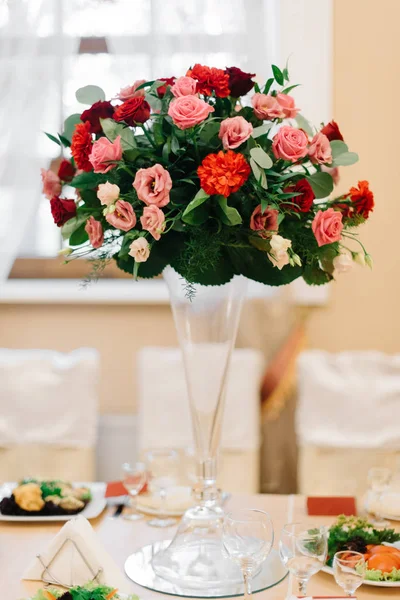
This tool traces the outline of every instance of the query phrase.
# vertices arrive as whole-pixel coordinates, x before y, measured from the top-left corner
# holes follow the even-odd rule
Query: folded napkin
[[[357,515],[356,506],[356,502],[354,497],[316,497],[307,497],[307,511],[309,516],[337,516],[343,514],[347,516]]]
[[[192,488],[185,486],[173,486],[168,489],[167,495],[164,501],[159,494],[149,494],[137,497],[137,506],[145,512],[146,510],[157,511],[164,509],[170,512],[183,513],[193,505]]]
[[[69,587],[86,584],[101,570],[97,578],[99,584],[110,586],[124,592],[127,587],[127,581],[118,567],[108,553],[100,543],[90,523],[83,516],[79,516],[67,522],[49,544],[48,548],[37,557],[23,575],[23,579],[49,582],[55,584],[59,583]],[[42,562],[47,566],[47,571],[43,566]]]

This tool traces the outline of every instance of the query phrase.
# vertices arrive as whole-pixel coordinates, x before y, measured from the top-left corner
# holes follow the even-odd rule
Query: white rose
[[[136,262],[146,262],[150,254],[150,249],[148,241],[144,237],[140,237],[134,240],[130,246],[129,255],[133,257]]]
[[[354,266],[352,257],[351,253],[346,251],[340,254],[333,259],[333,264],[335,271],[335,273],[339,274],[349,272]]]
[[[268,255],[271,262],[280,270],[286,265],[289,264],[289,255],[287,251],[291,246],[291,241],[282,237],[283,236],[273,234],[270,241],[271,249],[270,253]]]
[[[119,198],[120,190],[119,186],[115,184],[111,184],[108,180],[105,184],[99,184],[97,194],[98,199],[100,200],[101,204],[108,206],[113,203]]]

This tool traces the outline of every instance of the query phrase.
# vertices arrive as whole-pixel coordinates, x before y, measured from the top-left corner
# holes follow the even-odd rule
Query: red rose
[[[230,95],[229,82],[229,76],[222,69],[212,68],[198,64],[195,64],[193,68],[188,71],[186,75],[196,80],[197,80],[197,92],[206,96],[211,96],[214,90],[216,96],[222,98]]]
[[[150,116],[150,106],[144,98],[140,96],[141,97],[134,97],[126,101],[122,104],[115,108],[113,117],[116,122],[125,121],[128,125],[133,126],[137,124],[146,122]]]
[[[254,74],[243,72],[240,68],[234,67],[230,67],[225,69],[225,73],[229,76],[229,86],[231,94],[235,99],[246,94],[254,87],[255,83],[250,79],[256,75]]]
[[[168,86],[172,86],[175,82],[176,77],[171,77],[169,78],[159,78],[159,81],[161,81],[165,82],[165,85],[163,85],[157,88],[157,93],[159,97],[159,98],[163,98],[167,90]]]
[[[305,179],[301,179],[294,184],[283,189],[284,193],[290,193],[294,192],[299,193],[302,195],[295,196],[290,200],[291,204],[282,203],[282,207],[293,211],[294,212],[309,212],[313,204],[313,200],[315,199],[315,195],[309,182]]]
[[[363,180],[358,182],[358,187],[353,187],[351,188],[347,197],[350,197],[352,203],[349,208],[349,216],[361,215],[366,219],[369,217],[369,213],[373,211],[374,205],[374,196],[371,190],[369,190],[369,185],[368,181]]]
[[[90,133],[100,133],[102,129],[100,122],[100,118],[104,119],[106,118],[110,118],[113,116],[114,108],[109,101],[99,101],[94,103],[91,107],[83,112],[80,117],[82,122],[90,122]]]
[[[333,120],[330,122],[321,129],[321,133],[323,133],[330,140],[328,141],[338,140],[343,141],[343,137],[336,122]]]
[[[73,178],[75,174],[76,169],[75,168],[69,160],[63,159],[61,163],[60,164],[58,171],[58,176],[60,180],[66,182],[70,182]]]
[[[74,200],[70,199],[61,199],[56,196],[50,200],[51,212],[55,223],[59,228],[76,215],[76,205]]]
[[[78,168],[87,171],[92,171],[92,165],[88,159],[92,149],[92,136],[90,132],[90,125],[89,121],[84,123],[78,123],[75,127],[71,143],[71,152],[76,164]]]

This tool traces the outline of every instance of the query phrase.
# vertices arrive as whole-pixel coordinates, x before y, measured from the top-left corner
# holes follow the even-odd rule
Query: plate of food
[[[28,600],[139,600],[138,596],[132,595],[120,594],[117,589],[105,586],[100,586],[96,583],[92,583],[84,586],[73,587],[67,591],[63,591],[55,588],[51,588],[41,589],[32,597]]]
[[[347,517],[342,515],[329,530],[328,545],[328,559],[323,571],[333,574],[332,563],[335,552],[348,550],[362,553],[366,561],[367,570],[365,579],[363,583],[367,585],[383,587],[400,587],[400,533],[391,528],[379,529],[374,529],[373,525],[365,518],[353,517]]]
[[[81,513],[86,519],[93,519],[100,515],[106,505],[104,483],[71,483],[61,480],[25,479],[17,483],[13,482],[3,484],[0,488],[0,521],[66,521]]]

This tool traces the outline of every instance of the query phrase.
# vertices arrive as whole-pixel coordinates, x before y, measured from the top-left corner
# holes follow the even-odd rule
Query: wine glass
[[[307,584],[312,575],[316,574],[324,566],[327,554],[327,532],[325,527],[310,526],[302,523],[291,523],[284,526],[279,543],[279,551],[282,562],[287,568],[298,580],[299,591],[300,595],[306,596]]]
[[[167,527],[172,525],[176,522],[176,518],[168,518],[166,515],[166,502],[168,490],[177,483],[179,471],[179,454],[175,450],[169,449],[155,449],[146,453],[146,462],[150,477],[150,491],[159,495],[161,502],[158,516],[148,521],[148,525],[156,527]]]
[[[366,568],[366,563],[363,554],[353,551],[342,551],[337,553],[334,555],[333,566],[334,576],[337,583],[344,591],[349,596],[353,596],[354,593],[362,583],[365,576]]]
[[[391,479],[392,473],[389,468],[379,467],[375,467],[368,470],[368,481],[370,492],[368,501],[369,505],[372,499],[374,503],[374,510],[368,512],[372,512],[374,516],[371,520],[371,524],[377,527],[385,527],[390,523],[381,516],[381,502],[383,493],[388,487]]]
[[[252,509],[241,509],[229,513],[224,517],[222,539],[224,548],[231,559],[241,567],[243,575],[245,592],[245,599],[249,599],[252,594],[252,579],[255,573],[269,554],[272,546],[274,537],[272,521],[267,513],[260,510]]]
[[[124,518],[130,520],[138,520],[143,518],[143,515],[137,511],[137,497],[145,484],[147,479],[147,473],[144,463],[124,463],[122,466],[122,481],[130,497],[130,510],[128,513],[124,513]]]

